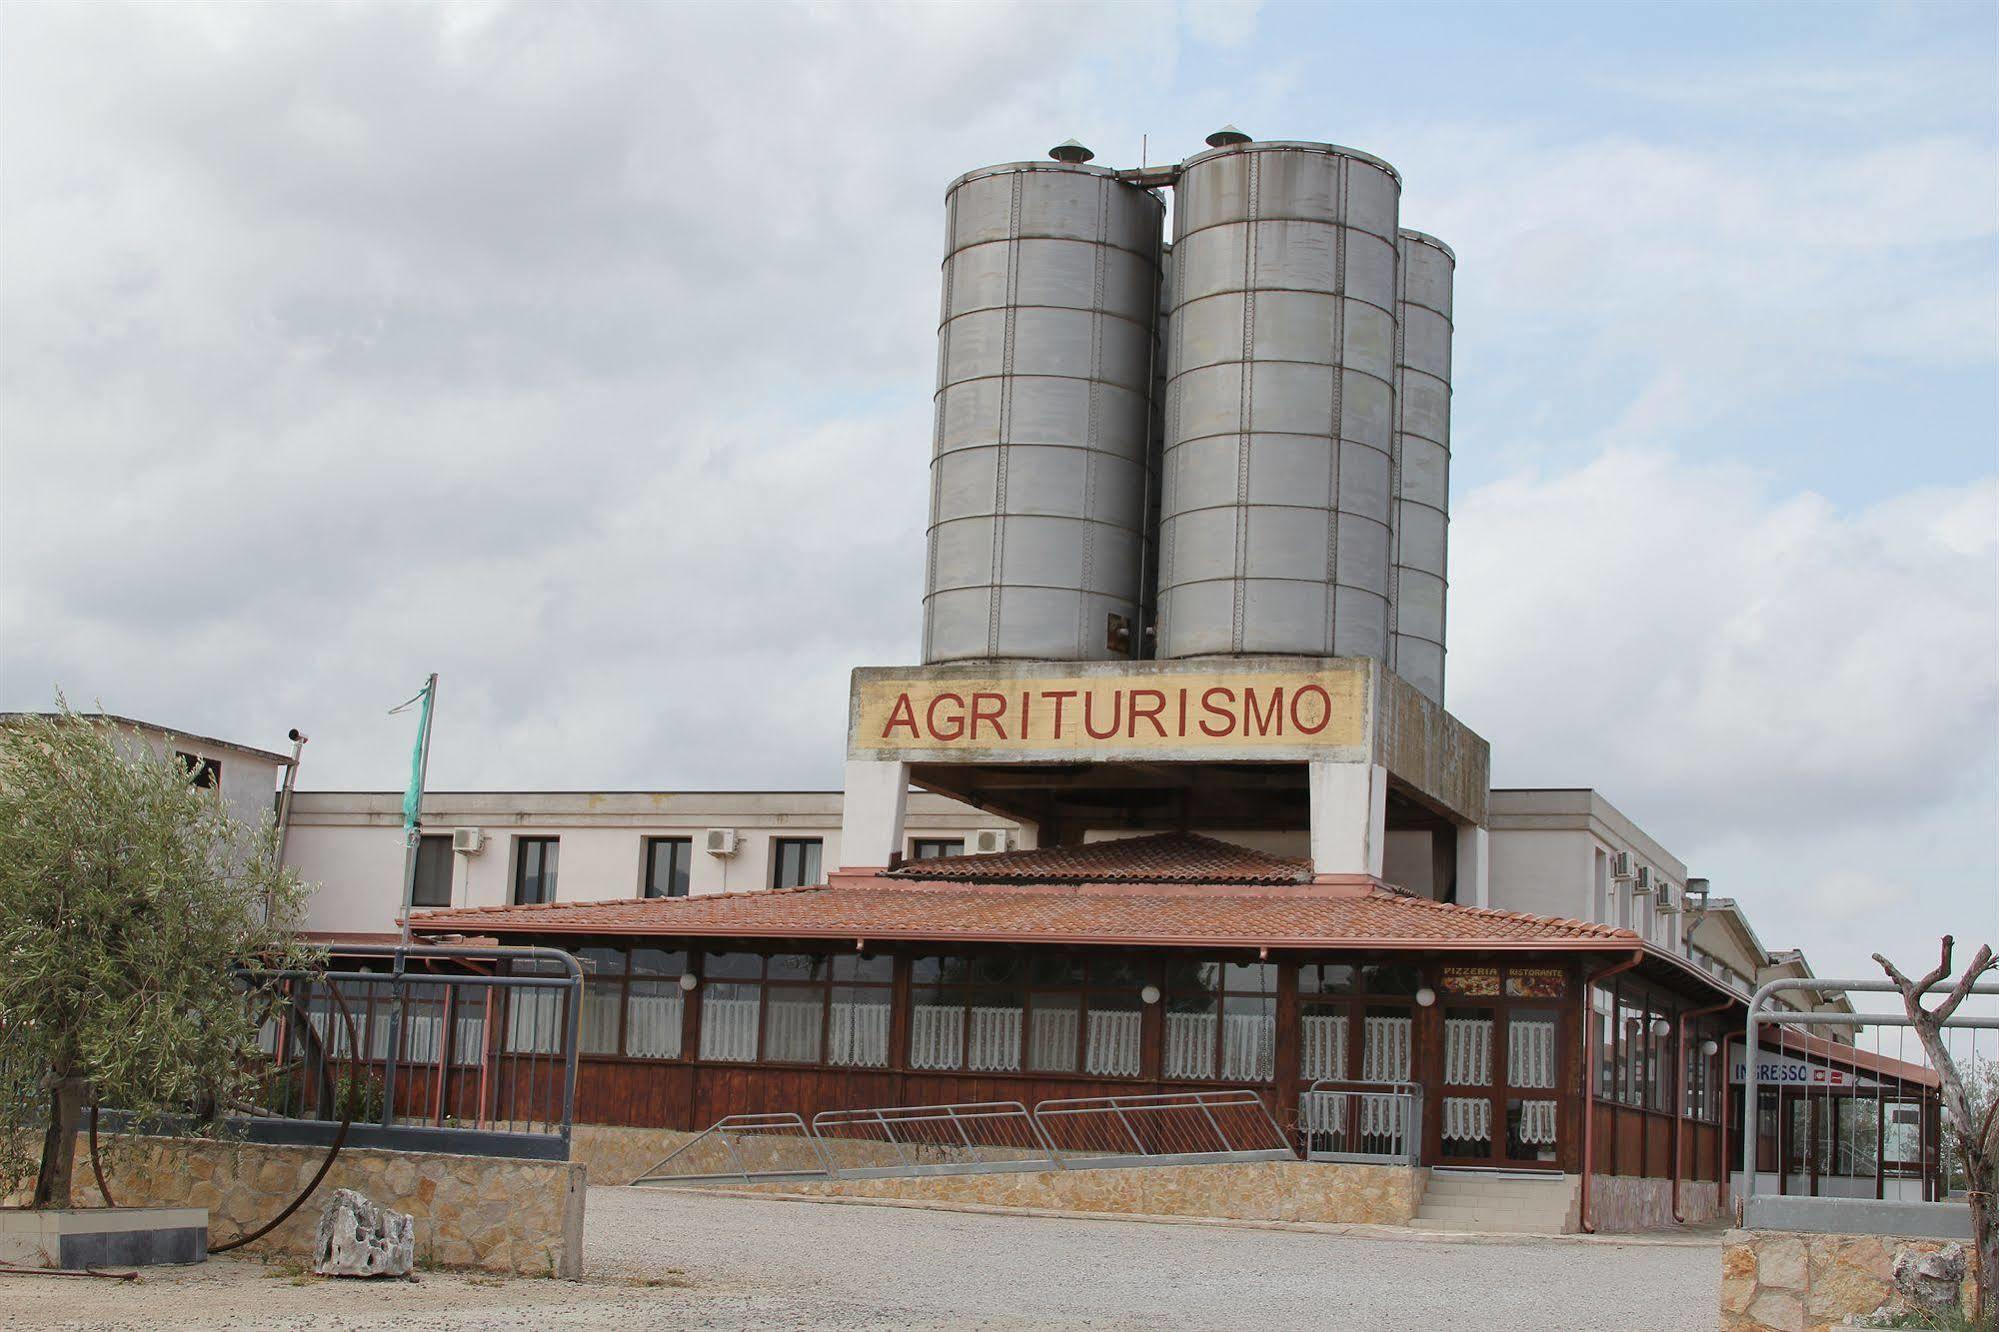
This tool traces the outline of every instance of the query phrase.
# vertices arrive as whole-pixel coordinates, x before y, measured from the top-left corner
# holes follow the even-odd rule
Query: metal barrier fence
[[[811,1131],[822,1143],[842,1178],[1058,1169],[1053,1147],[1032,1114],[1019,1101],[828,1111],[813,1116]]]
[[[1809,1218],[1821,1212],[1852,1229],[1855,1203],[1870,1203],[1896,1226],[1950,1224],[1948,1213],[1963,1212],[1963,1198],[1935,1074],[1905,1012],[1793,1011],[1778,995],[1800,996],[1800,1008],[1839,993],[1900,994],[1891,981],[1805,978],[1769,981],[1752,996],[1742,1037],[1727,1043],[1724,1059],[1742,1085],[1746,1132],[1741,1132],[1734,1177],[1746,1224],[1812,1228]],[[1999,1098],[1999,1006],[1986,1002],[1999,993],[1999,984],[1984,983],[1969,989],[1981,1002],[1967,1001],[1939,1031],[1978,1114]],[[1950,989],[1948,977],[1930,986],[1927,994]],[[1815,1034],[1829,1029],[1838,1040]]]
[[[1323,1079],[1314,1082],[1300,1099],[1299,1130],[1308,1160],[1392,1164],[1415,1164],[1420,1160],[1422,1091],[1417,1084],[1405,1082],[1384,1083]]]
[[[862,1178],[1298,1159],[1285,1134],[1257,1093],[1249,1089],[1216,1089],[1191,1092],[1046,1100],[1029,1110],[1019,1101],[839,1110],[818,1113],[809,1125],[793,1113],[728,1116],[681,1146],[632,1182],[639,1184]]]
[[[1286,1136],[1259,1095],[1250,1089],[1220,1089],[1203,1091],[1048,1100],[1038,1103],[1033,1112],[1064,1166],[1077,1167],[1297,1159]]]
[[[343,1118],[354,1121],[346,1140],[354,1146],[567,1160],[575,1094],[581,972],[574,958],[556,949],[345,945],[336,959],[357,969],[320,972],[242,972],[252,1003],[269,1009],[258,1042],[265,1061],[256,1103],[232,1107],[231,1122],[253,1141],[317,1144],[330,1142]]]

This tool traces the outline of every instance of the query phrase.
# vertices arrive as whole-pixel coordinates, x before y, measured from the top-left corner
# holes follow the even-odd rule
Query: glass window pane
[[[1035,957],[1031,965],[1031,983],[1036,986],[1079,986],[1083,983],[1084,965],[1081,957],[1059,954],[1043,954]]]
[[[1077,993],[1045,992],[1033,992],[1028,1057],[1028,1066],[1031,1070],[1071,1072],[1076,1070],[1080,1039],[1081,996]]]
[[[1372,1005],[1364,1009],[1361,1080],[1372,1082],[1406,1082],[1411,1080],[1413,1010],[1405,1005]]]
[[[808,954],[775,954],[768,958],[767,978],[774,981],[805,981],[825,979],[828,971],[828,960],[824,955]]]
[[[883,1067],[887,1066],[892,992],[882,985],[856,987],[835,987],[832,992],[828,1027],[826,1061],[829,1065],[853,1067]]]
[[[964,1065],[965,1003],[963,991],[953,988],[924,986],[912,988],[909,1066],[920,1069],[958,1069]]]
[[[1151,966],[1139,960],[1113,956],[1100,956],[1089,961],[1089,982],[1092,987],[1127,988],[1136,989],[1151,980]]]
[[[753,983],[710,982],[702,988],[700,1054],[703,1059],[743,1062],[755,1061],[757,1054],[761,986]]]
[[[625,1043],[627,1056],[640,1058],[675,1059],[681,1057],[685,993],[675,981],[633,980],[630,986]]]
[[[1168,1078],[1211,1079],[1217,1076],[1219,1044],[1219,1000],[1213,990],[1220,977],[1217,964],[1182,964],[1168,963],[1169,988],[1165,1007],[1162,1075]]]
[[[1514,1089],[1552,1089],[1557,1086],[1559,1012],[1552,1009],[1514,1008],[1507,1015],[1507,1082]]]
[[[831,974],[835,981],[889,983],[893,978],[893,959],[890,955],[844,954],[834,957]]]
[[[650,898],[685,897],[690,890],[691,839],[651,839],[648,844],[648,868],[645,895]]]
[[[763,1059],[769,1061],[819,1063],[826,998],[825,988],[814,985],[773,985],[766,986],[765,1024]]]
[[[665,950],[654,948],[637,948],[631,952],[631,969],[634,976],[677,977],[687,971],[688,953],[684,950]]]
[[[1300,1004],[1300,1073],[1307,1080],[1328,1079],[1343,1080],[1347,1078],[1350,1004],[1340,1002],[1319,1000]]]
[[[994,1072],[1020,1071],[1022,1030],[1025,1006],[1023,993],[1017,989],[977,988],[970,991],[967,1067],[971,1071]]]
[[[450,907],[454,864],[451,835],[422,835],[419,844],[412,901],[416,907]]]
[[[705,953],[703,957],[702,970],[704,977],[714,979],[756,979],[761,977],[763,960],[762,955],[751,953]]]
[[[620,948],[599,946],[580,949],[575,954],[581,963],[586,982],[591,977],[616,977],[622,975],[626,967],[624,951]]]
[[[1276,963],[1254,963],[1248,964],[1228,963],[1224,975],[1224,988],[1231,991],[1257,993],[1274,993],[1276,988]]]
[[[1274,1077],[1275,1002],[1271,996],[1243,996],[1230,994],[1224,998],[1222,1029],[1223,1033],[1222,1078],[1226,1081],[1268,1081]]]
[[[911,979],[913,983],[924,984],[936,982],[944,977],[945,959],[938,957],[918,957],[911,960]]]
[[[1084,1071],[1102,1076],[1135,1077],[1142,1072],[1143,1004],[1135,990],[1105,991],[1091,992],[1089,999]]]
[[[622,981],[615,976],[605,979],[585,975],[579,1034],[579,1051],[586,1054],[618,1054],[620,1010],[623,999]]]
[[[975,984],[1013,986],[1022,985],[1027,969],[1022,958],[1015,954],[986,954],[969,960],[967,971],[970,980]]]

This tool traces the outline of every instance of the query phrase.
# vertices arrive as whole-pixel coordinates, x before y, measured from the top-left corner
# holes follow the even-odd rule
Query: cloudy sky
[[[1450,706],[1493,743],[1497,784],[1593,785],[1751,912],[1769,945],[1807,947],[1822,974],[1860,969],[1875,946],[1923,957],[1941,931],[1989,939],[1999,921],[1999,21],[1990,5],[1662,6],[676,6],[611,3],[84,6],[14,2],[0,25],[0,708],[73,700],[274,748],[293,724],[310,732],[305,786],[396,788],[406,768],[409,721],[384,712],[441,671],[434,786],[655,788],[837,785],[847,668],[916,658],[942,189],[958,172],[1080,136],[1111,165],[1184,157],[1225,120],[1263,137],[1337,140],[1386,156],[1405,174],[1404,223],[1443,235],[1459,252]]]

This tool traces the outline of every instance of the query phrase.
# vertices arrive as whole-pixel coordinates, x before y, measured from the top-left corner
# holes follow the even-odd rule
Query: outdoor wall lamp
[[[679,987],[684,991],[690,992],[697,988],[699,981],[697,977],[690,973],[683,973],[678,979]]]
[[[1418,1005],[1425,1008],[1433,1006],[1437,997],[1435,991],[1431,988],[1426,986],[1418,989],[1414,996]]]
[[[1146,1005],[1153,1005],[1159,1003],[1161,996],[1161,991],[1157,986],[1148,984],[1141,989],[1140,995],[1142,1002]]]
[[[1657,1018],[1652,1024],[1652,1034],[1663,1038],[1671,1033],[1671,1024],[1666,1018]]]
[[[1717,1042],[1710,1038],[1702,1042],[1701,1047],[1701,1052],[1704,1057],[1712,1057],[1718,1052],[1719,1046]]]

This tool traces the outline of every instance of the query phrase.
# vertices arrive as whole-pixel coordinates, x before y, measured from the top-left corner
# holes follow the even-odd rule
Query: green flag
[[[424,776],[423,769],[429,729],[431,724],[433,700],[436,678],[433,674],[417,695],[391,711],[391,716],[400,713],[421,702],[418,731],[412,753],[410,775],[403,804],[405,836],[414,832],[418,825]]]

